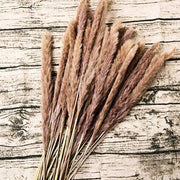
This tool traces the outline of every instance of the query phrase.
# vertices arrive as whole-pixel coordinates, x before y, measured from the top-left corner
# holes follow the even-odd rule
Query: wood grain
[[[139,105],[134,108],[124,122],[118,125],[115,130],[109,133],[103,143],[97,148],[95,152],[104,153],[141,153],[159,151],[165,151],[177,149],[180,147],[179,139],[180,139],[179,133],[180,129],[179,124],[179,119],[180,113],[179,111],[180,105],[175,105],[172,104],[168,105]],[[1,129],[1,145],[0,154],[2,158],[13,158],[22,156],[41,155],[41,141],[42,137],[41,132],[41,124],[38,122],[41,116],[39,112],[39,108],[33,107],[26,108],[22,107],[20,108],[15,108],[10,110],[6,110],[0,114],[1,122],[0,131]],[[172,146],[174,142],[176,147]]]
[[[148,47],[155,42],[160,41],[163,48],[168,49],[176,47],[176,52],[172,58],[166,62],[165,66],[159,74],[148,91],[139,103],[126,118],[124,122],[119,124],[113,131],[109,133],[105,139],[90,157],[78,173],[76,179],[91,180],[95,179],[108,180],[135,180],[139,179],[152,180],[159,180],[180,179],[180,77],[180,4],[179,0],[129,0],[125,1],[117,0],[113,0],[112,6],[106,21],[108,24],[113,22],[119,17],[125,25],[135,28]],[[32,180],[35,174],[40,158],[42,151],[42,139],[41,126],[40,103],[41,96],[40,91],[41,45],[41,39],[42,35],[46,30],[50,30],[54,37],[54,59],[53,64],[54,70],[56,73],[62,45],[61,40],[68,24],[69,20],[75,17],[77,7],[80,0],[50,0],[19,0],[0,0],[0,70],[0,136],[0,172],[2,180]],[[96,7],[98,0],[89,0],[93,9]]]
[[[45,28],[50,26],[54,27],[59,26],[66,26],[70,19],[75,18],[76,9],[79,4],[79,0],[60,0],[62,1],[56,0],[50,0],[52,1],[44,0],[37,0],[33,1],[29,0],[24,0],[20,1],[16,0],[6,0],[6,6],[2,0],[0,3],[1,10],[0,12],[1,28],[5,30],[12,29],[21,29],[21,28],[25,29],[30,27],[33,28],[38,28],[36,27]],[[163,20],[170,19],[179,20],[179,6],[180,8],[179,0],[173,0],[169,1],[165,0],[158,1],[146,0],[126,0],[128,1],[113,0],[111,8],[111,13],[109,13],[109,17],[107,18],[110,22],[120,17],[123,21],[131,23],[133,21]],[[98,0],[90,0],[90,4],[94,9],[97,5]]]
[[[150,179],[158,179],[156,180],[165,179],[179,179],[179,169],[180,167],[178,162],[180,159],[178,158],[180,154],[179,155],[179,151],[176,155],[174,152],[170,153],[152,154],[142,154],[138,155],[132,154],[123,155],[119,154],[92,154],[85,164],[78,173],[75,179],[78,180],[110,180],[108,179],[117,180],[117,179],[124,180]],[[33,176],[34,171],[36,171],[38,162],[39,162],[39,158],[35,157],[25,159],[2,160],[0,163],[0,171],[2,179],[6,179],[31,180]],[[23,174],[20,172],[24,172]]]

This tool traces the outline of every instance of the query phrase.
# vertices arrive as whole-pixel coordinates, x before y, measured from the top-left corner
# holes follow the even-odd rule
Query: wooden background
[[[160,41],[164,48],[177,48],[175,55],[167,63],[139,104],[132,110],[130,114],[123,123],[119,124],[117,128],[111,132],[103,142],[90,157],[81,169],[75,179],[90,180],[98,179],[105,180],[138,180],[142,179],[147,180],[176,180],[180,179],[180,0],[113,0],[114,2],[107,18],[107,22],[112,22],[119,17],[126,25],[135,27],[140,35],[145,38],[148,46],[155,42]],[[40,103],[41,94],[40,89],[41,45],[41,37],[46,29],[50,30],[54,36],[55,43],[54,58],[54,67],[57,68],[60,57],[61,40],[68,23],[75,15],[79,0],[0,0],[0,106],[0,180],[32,180],[35,174],[42,151]],[[91,0],[90,3],[94,9],[98,0]]]

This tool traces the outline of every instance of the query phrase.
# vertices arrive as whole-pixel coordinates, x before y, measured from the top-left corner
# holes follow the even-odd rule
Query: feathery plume
[[[150,63],[159,44],[157,43],[147,50],[133,71],[125,82],[122,88],[119,92],[116,98],[117,99],[109,113],[102,128],[104,130],[106,130],[113,126],[111,125],[114,124],[114,120],[118,121],[120,119],[118,118],[120,115],[120,109],[122,109],[123,103],[121,102],[125,102],[131,92],[135,87],[143,76],[147,68]]]
[[[172,51],[168,53],[158,54],[155,55],[146,71],[143,77],[140,81],[136,87],[133,91],[131,95],[132,102],[133,104],[137,103],[137,101],[141,98],[144,93],[148,88],[151,83],[163,65],[166,59],[169,59],[175,51],[175,49],[172,50]]]
[[[54,113],[53,113],[51,118],[52,120],[52,125],[51,129],[54,129],[52,133],[52,138],[54,135],[54,133],[58,135],[58,132],[56,132],[58,128],[58,124],[61,119],[57,117],[59,116],[62,111],[63,115],[63,118],[64,116],[65,118],[68,107],[67,103],[68,103],[67,99],[68,93],[68,89],[67,89],[69,85],[68,83],[69,81],[69,73],[72,61],[73,56],[73,52],[76,36],[77,25],[77,21],[76,20],[72,20],[69,24],[69,25],[66,36],[68,37],[64,38],[67,40],[68,39],[69,46],[68,55],[66,62],[66,64],[63,75],[61,81],[61,85],[57,86],[59,89],[59,95],[56,100],[57,102],[56,104]]]
[[[82,9],[79,15],[78,27],[76,28],[78,29],[77,36],[74,48],[73,57],[72,65],[70,75],[70,89],[71,87],[70,104],[71,102],[70,112],[72,112],[74,104],[75,99],[76,97],[76,93],[78,88],[79,80],[79,74],[81,65],[81,61],[83,48],[83,40],[86,23],[88,10],[88,5],[86,0],[84,1],[83,2]]]
[[[101,57],[105,60],[104,61],[102,65],[101,71],[97,78],[97,80],[94,92],[91,104],[88,109],[87,112],[86,120],[84,123],[82,130],[82,136],[85,136],[87,131],[93,120],[93,119],[97,113],[97,112],[100,107],[102,103],[102,98],[104,87],[104,83],[106,79],[112,64],[113,59],[115,54],[117,50],[118,39],[119,35],[119,30],[121,26],[121,23],[117,22],[112,27],[110,32],[110,36],[107,44],[109,48],[105,47],[106,51],[103,55],[105,56]]]
[[[107,96],[107,92],[108,93],[110,88],[111,88],[113,82],[117,75],[119,70],[121,67],[125,59],[125,58],[129,52],[132,47],[134,43],[134,41],[132,40],[127,40],[120,48],[118,51],[118,52],[113,64],[112,65],[111,69],[105,83],[104,84],[104,90],[103,94],[105,94],[102,96]]]
[[[57,102],[60,92],[62,81],[64,74],[65,69],[68,56],[69,50],[69,28],[68,28],[64,36],[63,45],[63,46],[61,54],[61,59],[59,64],[59,68],[57,76],[54,90],[53,104],[52,108],[54,112]]]
[[[107,4],[108,2],[104,0],[99,0],[98,6],[97,6],[93,20],[91,31],[89,36],[89,40],[86,51],[83,61],[83,66],[82,64],[83,68],[82,73],[83,75],[86,70],[89,60],[90,55],[95,42],[98,31],[100,26],[100,22],[103,21],[104,21],[107,10]]]
[[[138,45],[135,45],[129,52],[126,57],[120,69],[113,85],[112,86],[111,90],[104,105],[102,110],[99,115],[95,125],[94,130],[92,137],[91,143],[93,142],[94,138],[100,127],[104,119],[108,113],[108,112],[115,97],[118,92],[120,86],[125,76],[125,74],[129,65],[133,59],[135,55],[138,48]]]
[[[43,139],[44,149],[46,152],[49,141],[50,135],[49,129],[50,130],[49,126],[50,124],[50,120],[49,120],[51,108],[52,99],[53,91],[52,77],[51,76],[52,71],[51,67],[52,53],[52,36],[48,33],[47,33],[43,36],[42,47],[42,63],[41,74],[42,92],[42,105],[41,109],[42,115],[43,122],[42,120],[43,134]]]
[[[107,36],[104,37],[105,29],[106,29],[105,22],[105,17],[107,13],[107,1],[100,0],[94,16],[94,19],[89,37],[89,39],[88,43],[82,64],[82,74],[85,74],[83,79],[82,86],[83,86],[80,91],[80,94],[78,104],[79,111],[81,111],[81,107],[83,107],[84,113],[80,119],[77,129],[81,129],[80,128],[86,116],[86,108],[91,101],[91,97],[90,99],[87,98],[92,96],[92,91],[94,88],[93,84],[94,86],[95,77],[94,68],[99,67],[101,66],[100,62],[99,65],[95,66],[97,59],[99,59],[102,41],[104,41],[103,36],[105,40]],[[89,87],[89,82],[91,82],[91,88],[86,88]],[[85,107],[84,108],[84,103],[85,102],[87,103]],[[95,42],[93,42],[95,38],[96,36],[96,38]],[[100,29],[98,29],[98,26],[100,26]],[[102,50],[104,46],[102,44]]]
[[[58,99],[58,104],[56,105],[61,105],[61,108],[65,110],[66,108],[69,112],[70,110],[70,105],[69,94],[70,96],[69,81],[70,71],[72,64],[74,48],[76,37],[77,26],[77,22],[78,21],[74,20],[70,22],[69,29],[69,37],[70,45],[68,59],[64,74],[63,80],[62,82],[60,95]]]
[[[132,29],[127,29],[122,37],[120,42],[120,46],[122,46],[122,44],[123,44],[129,39],[133,38],[135,36],[136,32]]]
[[[87,21],[86,29],[84,34],[83,47],[82,60],[84,59],[85,53],[86,52],[89,39],[89,37],[91,29],[91,22],[89,18]],[[82,69],[83,69],[81,65],[81,70],[80,74],[82,74]]]

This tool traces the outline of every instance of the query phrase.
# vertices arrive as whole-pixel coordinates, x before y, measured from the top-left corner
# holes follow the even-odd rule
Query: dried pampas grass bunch
[[[48,33],[44,34],[42,46],[42,119],[44,152],[42,158],[36,177],[37,180],[45,180],[50,179],[57,180],[68,180],[73,179],[78,170],[90,154],[104,138],[106,134],[124,118],[138,101],[147,89],[152,80],[163,65],[164,61],[170,57],[174,51],[167,53],[160,51],[158,43],[152,45],[149,49],[145,47],[144,43],[138,40],[136,32],[132,29],[125,27],[119,20],[111,25],[106,26],[105,22],[108,6],[107,0],[99,0],[97,8],[93,14],[88,5],[87,0],[82,0],[78,9],[76,19],[71,21],[64,36],[63,45],[59,67],[55,84],[53,84],[51,63],[52,59],[52,36]]]

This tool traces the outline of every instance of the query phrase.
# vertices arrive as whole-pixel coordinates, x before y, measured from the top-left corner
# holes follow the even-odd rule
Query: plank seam
[[[67,26],[49,26],[45,27],[29,27],[13,28],[6,28],[0,29],[0,31],[12,31],[21,30],[25,30],[28,29],[26,30],[39,29],[41,30],[42,29],[46,29],[50,30],[56,28],[67,28]],[[148,22],[161,21],[159,22],[164,21],[179,21],[180,19],[180,18],[154,18],[152,19],[136,20],[127,21],[123,21],[123,23],[127,24],[129,23],[144,22]],[[106,24],[110,24],[112,23],[108,23]]]
[[[138,155],[150,155],[163,154],[178,153],[180,152],[180,150],[162,150],[164,151],[160,151],[144,152],[140,152],[124,153],[111,153],[106,152],[104,153],[98,152],[94,152],[90,155],[119,155],[123,156],[134,155],[140,156]],[[38,155],[31,155],[23,156],[7,157],[0,157],[0,160],[8,160],[23,159],[39,158],[43,155],[39,154],[36,154]]]

